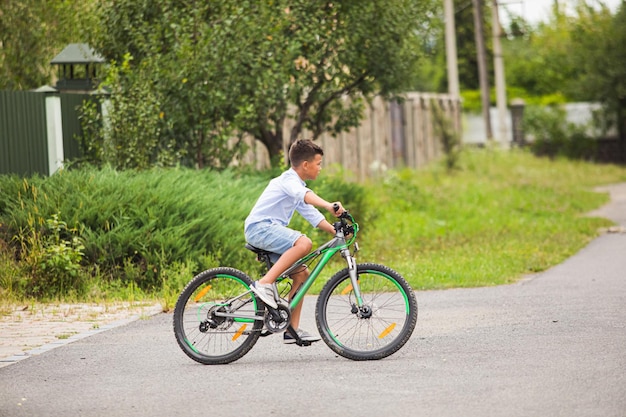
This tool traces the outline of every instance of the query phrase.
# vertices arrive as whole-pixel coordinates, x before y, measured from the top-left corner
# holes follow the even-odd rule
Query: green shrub
[[[467,112],[476,113],[480,113],[482,108],[481,94],[479,90],[462,90],[461,93],[463,111]]]
[[[524,121],[524,127],[526,134],[535,137],[530,145],[532,150],[536,155],[553,157],[560,156],[575,159],[594,160],[597,150],[597,142],[586,133],[588,126],[575,124],[567,122],[565,110],[558,106],[541,107],[535,106],[530,106],[525,110]]]
[[[445,163],[448,170],[452,170],[456,169],[459,160],[461,145],[460,135],[455,131],[451,120],[446,115],[439,102],[433,99],[432,104],[432,110],[434,125],[434,130],[435,136],[439,138],[441,144],[445,155]]]
[[[15,176],[0,176],[0,237],[11,244],[22,265],[28,265],[30,294],[38,296],[66,293],[71,289],[76,293],[87,290],[84,274],[106,282],[118,281],[121,286],[135,285],[139,290],[157,292],[163,289],[177,289],[196,272],[219,265],[233,266],[256,274],[260,266],[253,255],[244,248],[243,224],[245,219],[270,177],[267,173],[247,174],[231,171],[217,172],[186,169],[155,169],[139,172],[85,167],[77,170],[62,171],[49,178],[36,177],[21,179]],[[358,185],[346,183],[339,178],[325,176],[311,185],[329,199],[344,201],[355,212],[362,212],[363,191]],[[310,226],[301,223],[302,230],[309,234]],[[321,234],[311,233],[321,239]]]
[[[46,219],[45,227],[42,231],[42,236],[38,238],[37,233],[34,229],[26,240],[21,243],[25,255],[26,265],[30,263],[31,279],[26,286],[26,296],[45,297],[66,296],[70,294],[82,294],[85,288],[84,275],[81,270],[81,263],[84,247],[75,229],[68,229],[67,224],[59,218],[59,214],[53,214],[51,219]]]
[[[567,102],[565,96],[561,93],[556,93],[538,96],[528,94],[526,90],[520,88],[508,86],[506,90],[506,96],[510,99],[523,99],[527,106],[553,106],[563,104]],[[482,100],[480,90],[463,90],[461,93],[463,107],[463,111],[473,113],[481,113],[482,107]],[[496,106],[495,90],[493,88],[490,92],[490,106]]]
[[[21,298],[25,291],[26,281],[22,270],[4,241],[0,238],[0,299],[8,300],[17,298]]]

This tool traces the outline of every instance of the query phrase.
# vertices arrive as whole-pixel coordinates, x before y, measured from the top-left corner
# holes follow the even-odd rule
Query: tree
[[[335,134],[358,125],[365,102],[375,94],[389,96],[406,88],[414,63],[419,55],[418,25],[424,18],[425,3],[401,0],[387,1],[370,0],[357,2],[323,2],[321,8],[319,3],[306,1],[290,1],[276,2],[259,13],[258,27],[264,27],[263,41],[258,47],[261,52],[250,60],[252,109],[243,127],[265,144],[273,157],[279,156],[285,134],[291,143],[307,128],[314,139],[324,132]],[[284,121],[289,118],[294,122],[289,132],[283,132]]]
[[[550,17],[550,21],[539,24],[536,29],[523,36],[505,40],[504,57],[507,67],[506,77],[509,84],[525,90],[531,94],[537,96],[553,94],[557,92],[567,94],[572,81],[577,79],[577,69],[572,65],[571,58],[572,47],[571,30],[572,18],[563,14],[557,14]]]
[[[626,6],[623,2],[613,17],[606,7],[599,10],[588,6],[584,3],[579,6],[578,11],[579,16],[572,34],[574,44],[579,45],[574,51],[574,62],[581,72],[579,89],[588,92],[590,99],[601,102],[615,115],[620,139],[620,146],[621,160],[626,162],[626,48]]]
[[[119,61],[124,54],[131,53],[133,68],[152,69],[154,75],[142,77],[149,79],[158,93],[163,121],[162,134],[175,142],[178,149],[190,156],[198,166],[216,163],[216,158],[208,156],[214,149],[218,163],[224,163],[234,146],[225,140],[235,132],[249,133],[266,145],[272,159],[277,161],[287,137],[293,142],[306,128],[314,139],[325,131],[335,134],[358,124],[366,101],[377,93],[388,97],[405,89],[419,52],[420,27],[424,26],[427,8],[434,2],[416,0],[320,2],[278,0],[270,2],[242,1],[161,1],[103,0],[100,7],[103,31],[93,41],[99,52],[110,59]],[[288,132],[283,131],[289,118],[292,126]]]
[[[52,81],[53,70],[49,62],[70,42],[82,42],[81,38],[89,28],[89,19],[84,18],[92,15],[91,10],[94,4],[80,0],[41,1],[33,0],[9,1],[3,0],[0,6],[0,89],[24,90],[37,88]]]
[[[577,101],[585,101],[596,100],[596,88],[590,88],[584,79],[589,77],[605,79],[604,74],[607,68],[613,67],[609,58],[614,53],[610,50],[606,51],[600,46],[606,44],[605,40],[612,37],[612,16],[610,10],[603,3],[580,0],[572,13],[555,7],[547,20],[532,27],[519,19],[514,19],[510,29],[511,36],[505,40],[504,54],[506,63],[506,77],[509,84],[531,96],[543,96],[561,94],[564,100]],[[588,68],[597,65],[599,72],[595,73]]]
[[[237,29],[233,24],[244,9],[234,3],[218,2],[162,0],[158,2],[126,0],[102,0],[99,17],[103,24],[103,30],[94,36],[93,43],[112,63],[125,62],[126,68],[107,81],[113,83],[107,86],[119,97],[112,97],[113,110],[123,113],[113,116],[119,123],[108,131],[108,140],[123,148],[125,143],[128,152],[137,151],[130,161],[144,160],[149,155],[152,163],[167,164],[182,163],[186,165],[224,167],[241,148],[229,141],[234,129],[233,123],[240,100],[240,88],[231,75],[236,72],[227,56],[227,47],[236,48]],[[131,135],[141,120],[151,120],[152,129],[139,131]],[[127,162],[119,159],[125,152],[112,153],[116,166],[125,167]]]
[[[521,35],[509,41],[506,48],[507,68],[507,78],[509,83],[530,96],[560,95],[562,100],[573,101],[594,101],[603,103],[608,110],[609,119],[613,118],[618,124],[621,140],[621,159],[626,161],[626,53],[623,46],[626,42],[626,6],[622,3],[617,12],[613,15],[608,7],[599,1],[579,0],[573,14],[554,6],[552,15],[547,22],[540,23],[535,29],[519,31]]]

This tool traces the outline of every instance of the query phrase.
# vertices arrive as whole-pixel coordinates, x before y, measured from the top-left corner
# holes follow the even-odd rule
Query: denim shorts
[[[273,223],[270,221],[262,221],[249,225],[245,232],[245,237],[247,242],[253,246],[274,253],[270,257],[272,262],[276,262],[281,255],[292,247],[299,238],[305,234],[281,225]]]

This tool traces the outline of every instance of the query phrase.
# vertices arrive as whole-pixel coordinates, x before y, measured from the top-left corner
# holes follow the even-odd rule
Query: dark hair
[[[310,140],[307,139],[303,140],[299,140],[293,143],[290,148],[289,153],[289,158],[291,165],[295,167],[298,166],[305,161],[311,161],[316,157],[314,156],[318,154],[323,156],[323,151],[321,147]]]

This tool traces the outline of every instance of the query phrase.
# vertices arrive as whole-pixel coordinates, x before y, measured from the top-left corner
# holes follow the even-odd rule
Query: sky
[[[555,0],[499,0],[498,3],[500,7],[500,17],[503,24],[507,19],[507,14],[505,10],[509,10],[513,14],[520,15],[532,24],[547,20],[551,13],[553,2]],[[617,10],[622,0],[600,0],[605,4],[613,11]],[[571,5],[576,4],[577,0],[559,0],[560,3],[565,3]],[[588,0],[590,4],[595,0]]]

